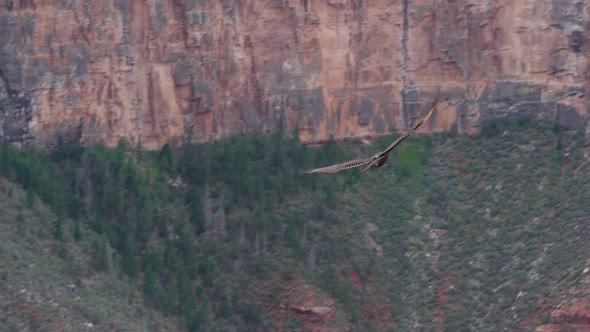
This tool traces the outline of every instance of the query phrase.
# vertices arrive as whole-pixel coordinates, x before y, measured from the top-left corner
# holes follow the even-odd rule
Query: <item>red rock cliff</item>
[[[455,126],[461,132],[475,132],[482,120],[508,116],[549,117],[570,128],[588,130],[590,71],[590,6],[587,0],[371,0],[156,0],[138,1],[108,0],[94,1],[0,0],[0,138],[18,144],[52,145],[60,137],[68,138],[81,128],[83,141],[114,144],[123,137],[153,149],[168,141],[182,139],[189,131],[193,140],[204,141],[249,132],[268,132],[298,126],[304,142],[336,137],[376,135],[408,128],[411,117],[439,94],[445,99],[424,131],[443,131]]]

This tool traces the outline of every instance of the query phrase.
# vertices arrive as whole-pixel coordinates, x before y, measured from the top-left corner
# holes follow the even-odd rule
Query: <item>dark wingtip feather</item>
[[[314,173],[313,170],[299,169],[298,173],[301,175],[307,174],[311,174]]]

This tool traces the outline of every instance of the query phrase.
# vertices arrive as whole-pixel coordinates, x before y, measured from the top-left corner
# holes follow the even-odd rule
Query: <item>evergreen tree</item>
[[[178,314],[181,312],[180,303],[180,294],[178,286],[178,282],[176,278],[173,277],[168,280],[166,288],[167,306],[166,311],[171,313]]]
[[[93,240],[92,246],[91,265],[96,271],[101,272],[107,272],[109,269],[109,264],[108,251],[107,246],[103,238]]]
[[[53,219],[51,227],[51,232],[53,236],[56,240],[63,240],[63,227],[61,218],[58,216]]]
[[[146,264],[146,266],[143,273],[144,273],[144,277],[142,290],[144,294],[145,295],[150,299],[155,295],[156,291],[156,279],[155,274],[152,268],[151,261],[150,263],[148,259],[148,264]]]
[[[180,312],[185,316],[189,315],[194,312],[196,301],[195,303],[195,298],[191,287],[189,279],[184,269],[181,269],[179,272],[178,282],[179,298]]]
[[[138,271],[138,267],[139,267],[136,256],[137,243],[133,235],[129,234],[123,236],[126,240],[123,245],[122,252],[122,262],[123,271],[130,277],[135,277]]]
[[[82,227],[81,222],[77,219],[74,220],[73,228],[74,226],[73,233],[73,234],[75,241],[79,242],[81,240],[82,236]]]

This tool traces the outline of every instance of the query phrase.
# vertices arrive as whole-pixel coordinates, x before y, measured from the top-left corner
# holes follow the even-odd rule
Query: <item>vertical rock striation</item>
[[[0,138],[15,144],[49,146],[82,128],[82,140],[90,144],[100,142],[113,145],[122,137],[151,149],[190,136],[193,141],[206,141],[246,133],[263,133],[298,127],[303,141],[319,141],[331,137],[383,135],[409,127],[413,115],[439,94],[444,98],[441,109],[424,131],[440,131],[456,128],[462,132],[476,132],[481,121],[494,118],[527,116],[554,119],[571,129],[588,130],[590,71],[588,67],[590,29],[589,0],[543,0],[523,1],[499,0],[324,0],[232,0],[218,1],[206,0],[92,1],[0,0]]]

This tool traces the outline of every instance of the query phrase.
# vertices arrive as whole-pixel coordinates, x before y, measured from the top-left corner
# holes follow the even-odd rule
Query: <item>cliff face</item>
[[[299,127],[302,141],[315,141],[333,137],[377,135],[408,128],[412,116],[439,94],[444,99],[432,121],[421,129],[427,131],[442,131],[455,127],[461,132],[475,132],[482,120],[507,116],[549,117],[570,128],[588,130],[590,71],[590,6],[587,0],[535,0],[531,1],[493,0],[383,0],[361,1],[339,0],[274,0],[218,1],[208,0],[90,1],[0,0],[0,138],[18,144],[52,145],[60,137],[69,139],[81,130],[82,140],[89,143],[101,141],[111,145],[123,137],[153,149],[189,134],[197,142],[250,132],[268,132]]]

